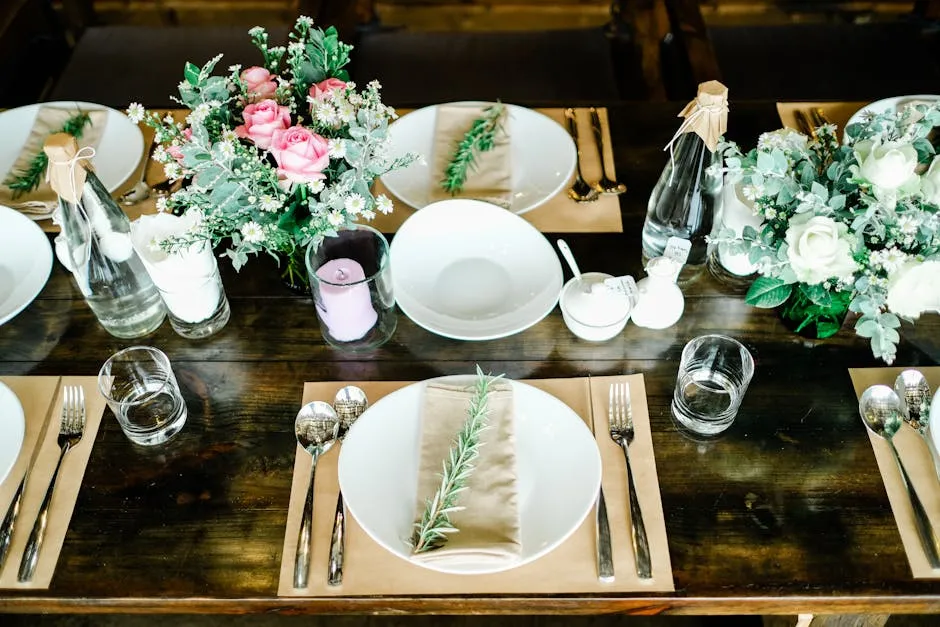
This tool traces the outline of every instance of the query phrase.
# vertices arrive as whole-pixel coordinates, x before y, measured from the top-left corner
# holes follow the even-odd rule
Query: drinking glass
[[[682,353],[676,386],[671,408],[673,415],[682,427],[696,435],[709,436],[717,435],[727,429],[734,420],[754,371],[754,362],[751,354],[738,340],[720,335],[706,335],[695,338],[686,344]]]
[[[316,248],[312,243],[306,251],[306,264],[313,298],[320,327],[324,339],[332,346],[351,351],[369,350],[384,344],[392,335],[397,325],[390,269],[388,243],[382,233],[365,224],[338,231],[337,236],[325,238]]]
[[[137,445],[149,446],[164,443],[178,433],[184,425],[187,417],[187,409],[180,392],[178,384],[167,356],[157,348],[145,346],[134,346],[120,351],[111,356],[102,367],[98,376],[98,386],[126,436]]]
[[[230,317],[230,308],[217,267],[209,276],[199,276],[173,282],[159,282],[157,286],[166,305],[168,317],[175,332],[181,336],[190,339],[204,339],[216,333],[226,326]]]

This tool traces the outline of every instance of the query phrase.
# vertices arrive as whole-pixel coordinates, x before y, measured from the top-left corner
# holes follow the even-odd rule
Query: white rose
[[[827,217],[816,216],[808,219],[794,218],[786,233],[788,248],[787,255],[798,281],[808,284],[818,284],[833,278],[850,278],[857,269],[857,265],[852,256],[852,238],[848,234],[848,227]]]
[[[930,311],[940,311],[940,283],[935,278],[940,271],[940,260],[930,260],[923,262],[909,261],[905,263],[895,272],[889,276],[887,304],[890,311],[902,317],[915,319],[925,312]]]
[[[921,187],[926,201],[934,205],[940,206],[940,156],[936,156],[933,160],[929,168],[922,178],[921,183]]]
[[[883,193],[916,186],[918,179],[915,172],[918,164],[917,152],[912,145],[894,142],[876,143],[869,140],[864,140],[856,143],[854,148],[861,175]]]

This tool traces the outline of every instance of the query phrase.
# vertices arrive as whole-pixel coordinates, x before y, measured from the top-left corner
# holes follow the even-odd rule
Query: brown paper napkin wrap
[[[619,196],[603,195],[595,202],[587,204],[576,203],[567,197],[563,189],[560,193],[541,206],[521,216],[543,233],[623,233]],[[587,181],[597,181],[601,175],[601,164],[597,157],[588,111],[582,108],[576,110],[582,153],[582,168]],[[370,225],[384,233],[394,233],[415,210],[393,196],[379,179],[373,185],[373,194],[385,194],[393,201],[394,211],[388,215],[378,214]],[[122,188],[115,191],[114,195],[118,196],[129,189],[139,178],[145,162],[147,166],[146,181],[151,185],[165,180],[163,165],[153,160],[147,163],[146,156],[150,150],[146,148],[136,171]],[[609,175],[616,178],[613,152],[606,108],[598,108],[604,140],[604,153]],[[131,220],[143,215],[156,213],[155,198],[151,198],[137,205],[122,208]],[[560,108],[537,110],[564,126],[564,110]],[[141,124],[145,147],[149,147],[154,137],[153,129]],[[39,223],[45,232],[59,232],[59,227],[47,219]],[[184,109],[168,111],[179,121],[183,121],[187,113]],[[400,114],[405,114],[406,110],[400,110]]]
[[[12,174],[27,169],[38,154],[42,152],[45,140],[49,135],[59,132],[66,121],[79,111],[75,108],[65,108],[45,106],[39,108],[28,138],[12,168],[0,178],[0,183]],[[0,184],[0,205],[10,206],[29,216],[47,216],[57,204],[57,195],[44,177],[38,188],[32,192],[14,199],[11,190],[4,185]],[[103,134],[108,114],[106,110],[89,111],[90,123],[84,129],[82,138],[78,142],[80,147],[96,147]]]
[[[914,578],[940,578],[940,572],[931,569],[923,550],[915,525],[913,512],[907,492],[903,485],[901,475],[887,442],[869,433],[869,437],[909,563]],[[940,486],[927,445],[916,432],[906,424],[902,424],[893,440],[906,470],[935,530],[940,531]],[[865,390],[872,385],[883,384],[892,387],[898,374],[907,368],[901,367],[882,368],[848,369],[858,399]],[[925,375],[933,390],[940,388],[940,367],[917,368]]]
[[[501,119],[502,130],[497,132],[492,149],[478,155],[470,168],[461,192],[454,196],[435,184],[428,196],[431,202],[455,197],[476,199],[507,207],[512,200],[512,183],[511,132],[509,115],[506,110]],[[434,138],[432,149],[430,173],[436,183],[442,178],[453,157],[456,146],[461,141],[477,119],[483,116],[485,107],[476,105],[441,105],[436,108]]]
[[[460,532],[451,534],[443,547],[412,556],[415,562],[459,564],[469,561],[502,564],[518,561],[522,552],[516,464],[512,387],[508,382],[494,383],[488,399],[488,427],[481,433],[479,453],[460,504],[464,509],[451,515],[451,521]],[[425,510],[425,501],[433,497],[441,482],[442,463],[448,456],[456,436],[467,419],[467,406],[473,395],[473,388],[428,381],[422,398],[420,460],[415,520],[420,520]]]
[[[16,522],[9,554],[0,576],[0,589],[44,589],[49,588],[75,505],[82,480],[105,408],[105,401],[97,391],[97,377],[41,377],[5,376],[0,379],[14,391],[23,406],[26,419],[26,432],[23,448],[11,473],[0,486],[0,514],[5,515],[21,479],[29,466],[35,447],[39,448],[27,479],[26,490]],[[80,385],[84,390],[86,405],[86,426],[82,439],[64,458],[53,497],[47,529],[33,581],[23,585],[17,582],[17,574],[25,546],[56,465],[60,451],[57,441],[62,403],[62,388],[69,385]]]
[[[316,475],[312,558],[309,587],[300,591],[292,587],[294,556],[311,457],[300,449],[296,449],[290,504],[285,532],[278,591],[279,596],[333,596],[479,594],[551,594],[631,592],[668,592],[675,591],[652,443],[643,375],[528,380],[524,382],[555,396],[574,410],[590,427],[592,418],[602,462],[603,482],[611,531],[616,580],[605,585],[596,579],[594,512],[590,512],[580,527],[559,547],[532,563],[491,575],[452,575],[435,572],[402,559],[377,545],[361,528],[352,516],[347,516],[347,542],[343,585],[330,588],[326,582],[329,546],[338,487],[337,464],[340,444],[319,459]],[[621,450],[608,436],[606,419],[609,384],[623,380],[630,384],[636,435],[631,454],[639,500],[643,513],[651,549],[653,580],[644,584],[636,577],[628,526],[629,506],[624,460]],[[362,387],[372,402],[412,382],[306,382],[301,403],[332,398],[342,386],[352,384]]]

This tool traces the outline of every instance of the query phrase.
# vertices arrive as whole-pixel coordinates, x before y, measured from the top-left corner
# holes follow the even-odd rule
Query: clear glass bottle
[[[668,240],[672,237],[688,240],[692,246],[679,280],[684,280],[698,273],[706,265],[708,248],[706,238],[711,233],[722,180],[708,168],[720,162],[715,152],[718,138],[726,129],[727,89],[719,83],[712,81],[699,86],[699,97],[689,104],[681,115],[686,119],[670,143],[669,158],[648,202],[647,213],[642,232],[642,249],[644,266],[651,260],[664,254]]]
[[[54,134],[47,139],[44,149],[49,158],[50,183],[60,198],[56,220],[62,231],[55,241],[57,257],[73,274],[79,289],[101,325],[110,334],[120,338],[135,338],[154,332],[166,317],[164,302],[131,244],[129,220],[87,164],[92,152],[80,153],[74,138],[66,134]]]

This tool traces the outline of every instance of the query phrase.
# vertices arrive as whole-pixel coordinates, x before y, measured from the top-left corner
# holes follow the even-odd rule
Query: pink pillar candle
[[[378,316],[372,305],[369,284],[364,282],[365,274],[361,265],[353,259],[341,258],[328,261],[316,270],[316,275],[321,281],[319,287],[322,308],[318,307],[320,317],[334,340],[341,341],[352,341],[360,339],[367,334],[377,321]]]

